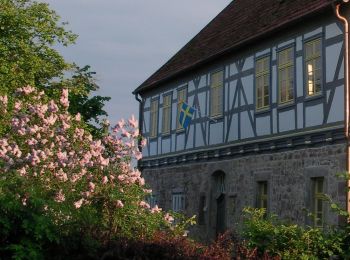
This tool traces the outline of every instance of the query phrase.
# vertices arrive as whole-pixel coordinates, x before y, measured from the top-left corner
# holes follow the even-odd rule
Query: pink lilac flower
[[[8,99],[7,95],[3,95],[5,96],[0,96],[0,101],[5,108],[7,107],[8,103]]]
[[[144,147],[147,145],[147,139],[143,138],[141,141],[141,146]]]
[[[142,201],[139,203],[140,207],[150,209],[150,205],[146,202],[144,201]]]
[[[61,181],[66,182],[68,179],[68,177],[66,173],[61,169],[58,169],[60,170],[56,173],[55,174],[56,178]]]
[[[123,208],[124,206],[124,204],[119,200],[117,200],[116,205],[117,208]]]
[[[135,118],[133,114],[131,118],[131,119],[128,120],[130,125],[132,128],[136,128],[138,126],[138,122]]]
[[[117,132],[125,126],[125,120],[123,119],[121,119],[116,125],[113,129],[114,132]]]
[[[84,199],[83,198],[75,202],[74,203],[75,208],[78,209],[81,207],[84,201]]]
[[[63,107],[68,108],[69,106],[68,93],[68,89],[63,89],[62,94],[60,100],[60,102]]]
[[[95,188],[95,184],[93,182],[89,182],[89,188],[90,192],[93,192]]]
[[[63,192],[61,188],[57,194],[56,192],[56,195],[54,199],[56,202],[60,203],[65,201],[65,194],[64,196]]]
[[[16,113],[17,112],[22,108],[22,102],[20,101],[16,101],[14,105],[14,109]]]
[[[81,114],[79,113],[78,112],[75,116],[75,120],[79,122],[80,120],[81,122]]]
[[[27,171],[25,167],[22,167],[22,168],[18,170],[18,171],[20,175],[21,176],[25,176],[27,173]]]
[[[162,211],[162,209],[157,206],[159,205],[155,205],[151,210],[151,213],[158,213]]]
[[[103,176],[102,180],[102,184],[107,184],[108,182],[108,177],[107,176]]]
[[[165,221],[166,221],[170,224],[173,223],[174,219],[169,213],[166,213],[164,217]]]

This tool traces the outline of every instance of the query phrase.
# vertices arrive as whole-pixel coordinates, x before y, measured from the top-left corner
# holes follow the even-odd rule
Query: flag
[[[182,105],[180,114],[179,119],[179,121],[182,127],[185,129],[187,128],[191,121],[193,116],[193,114],[195,110],[194,108],[189,106],[187,103],[183,102]]]

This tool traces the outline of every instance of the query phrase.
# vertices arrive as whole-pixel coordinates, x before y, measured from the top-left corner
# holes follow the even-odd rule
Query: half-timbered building
[[[147,146],[143,148],[143,158],[139,165],[146,180],[153,190],[150,201],[167,210],[181,211],[189,215],[197,215],[198,224],[191,232],[203,239],[209,239],[240,222],[242,209],[247,206],[260,207],[283,218],[299,224],[322,226],[339,224],[340,218],[329,209],[321,194],[327,194],[343,206],[347,206],[347,183],[336,175],[346,171],[349,165],[348,132],[349,112],[348,31],[349,1],[317,0],[234,0],[186,45],[133,92],[140,103],[140,122],[142,134],[147,138]],[[184,129],[178,120],[183,101],[194,108],[195,112],[189,126]]]

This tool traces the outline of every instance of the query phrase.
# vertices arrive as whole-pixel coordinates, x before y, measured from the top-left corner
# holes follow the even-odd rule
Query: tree
[[[66,46],[74,43],[77,36],[70,31],[65,29],[66,23],[60,22],[60,18],[55,11],[51,10],[47,3],[41,3],[31,0],[0,0],[0,94],[12,95],[17,88],[28,85],[32,85],[44,91],[51,97],[57,97],[63,88],[70,88],[71,110],[72,114],[80,113],[86,122],[92,120],[98,123],[99,121],[98,117],[108,114],[103,110],[104,102],[109,100],[109,97],[93,96],[92,93],[98,89],[93,76],[95,73],[90,71],[90,66],[86,66],[81,68],[74,64],[68,63],[58,51],[53,47],[61,45]],[[70,73],[71,76],[67,78]]]
[[[38,87],[42,87],[46,85],[55,77],[63,77],[63,72],[71,67],[53,46],[58,45],[62,45],[66,46],[73,43],[77,36],[64,28],[64,23],[59,24],[59,17],[54,10],[49,9],[48,4],[35,2],[28,0],[0,0],[0,88],[1,92],[11,92],[21,85],[34,84]]]
[[[87,65],[81,68],[74,64],[74,70],[72,76],[59,82],[52,83],[50,88],[45,90],[51,98],[58,98],[61,88],[67,88],[70,90],[69,97],[70,104],[69,108],[69,112],[73,115],[80,114],[83,120],[88,123],[90,130],[94,136],[101,136],[102,132],[102,128],[98,128],[96,125],[100,124],[100,117],[103,116],[107,117],[108,116],[107,112],[103,109],[104,103],[110,100],[110,97],[106,97],[97,95],[93,95],[91,94],[100,88],[96,83],[94,76],[96,72],[91,71],[91,67]]]

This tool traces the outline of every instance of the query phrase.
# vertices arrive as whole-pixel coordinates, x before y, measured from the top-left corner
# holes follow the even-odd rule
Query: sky
[[[93,71],[97,71],[96,78],[100,89],[97,94],[103,96],[108,96],[112,99],[106,104],[105,109],[109,115],[108,119],[113,125],[122,118],[128,119],[133,113],[138,118],[138,104],[131,92],[137,87],[169,59],[192,38],[224,8],[228,5],[231,0],[98,0],[41,0],[48,3],[61,17],[63,21],[70,22],[66,28],[79,35],[76,44],[59,50],[68,61],[76,63],[80,66],[91,65]]]

